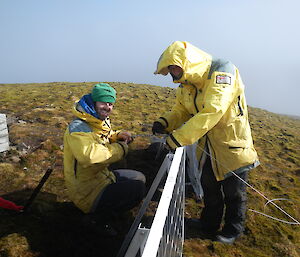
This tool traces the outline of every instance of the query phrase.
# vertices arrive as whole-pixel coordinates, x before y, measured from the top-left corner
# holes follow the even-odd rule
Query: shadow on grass
[[[70,202],[66,202],[62,203],[56,202],[56,195],[41,192],[27,213],[15,213],[17,212],[1,209],[0,212],[0,225],[1,229],[0,236],[0,245],[3,238],[13,234],[17,234],[11,247],[17,248],[19,244],[25,244],[21,239],[18,243],[18,238],[26,238],[29,251],[36,253],[28,256],[64,257],[71,256],[85,257],[88,256],[103,256],[108,257],[116,255],[121,244],[133,219],[127,215],[121,216],[116,220],[112,220],[119,233],[116,237],[110,238],[104,237],[99,235],[93,231],[88,230],[82,226],[82,219],[84,214],[79,210]],[[31,193],[26,190],[2,196],[6,199],[11,200],[19,204],[23,204],[21,199],[27,198]],[[11,256],[2,252],[1,252],[0,256]]]
[[[73,204],[69,202],[61,203],[55,202],[56,195],[41,192],[32,206],[27,213],[16,213],[12,211],[5,210],[1,210],[0,215],[0,223],[1,229],[0,236],[3,238],[12,234],[17,234],[21,237],[25,237],[28,243],[30,250],[38,254],[38,256],[113,256],[116,254],[128,229],[128,216],[125,221],[122,218],[115,222],[115,226],[119,229],[119,235],[114,238],[104,238],[92,231],[88,231],[82,227],[81,222],[83,215]],[[13,200],[17,203],[22,204],[19,197],[25,198],[29,195],[27,191],[20,191],[4,196],[6,199]],[[17,240],[12,247],[18,247],[18,241]]]
[[[27,244],[26,256],[66,257],[68,256],[77,257],[96,256],[111,257],[116,256],[123,241],[134,219],[134,214],[137,210],[112,218],[111,223],[119,232],[117,236],[110,238],[102,236],[93,231],[88,230],[82,226],[82,219],[84,214],[70,202],[57,202],[57,195],[45,192],[40,192],[31,206],[26,213],[18,213],[8,210],[0,209],[0,256],[25,256],[21,253],[9,254],[10,248],[18,249],[18,244],[24,244],[24,237]],[[156,160],[152,156],[156,153],[149,149],[144,150],[136,150],[130,152],[126,162],[123,161],[115,164],[113,168],[128,168],[142,171],[147,176],[147,188],[149,188],[160,166],[163,156]],[[33,190],[24,189],[26,190],[12,192],[1,197],[14,202],[19,205],[25,205]],[[13,243],[10,247],[5,240],[14,234]],[[4,252],[1,248],[1,244],[6,244]]]

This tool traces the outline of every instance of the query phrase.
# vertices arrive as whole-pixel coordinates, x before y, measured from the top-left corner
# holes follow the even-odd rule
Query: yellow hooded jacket
[[[165,126],[167,132],[171,133],[166,142],[173,148],[192,144],[198,141],[197,154],[199,160],[206,155],[206,148],[209,152],[214,173],[218,181],[222,180],[228,176],[231,171],[239,172],[244,169],[249,169],[255,167],[259,164],[257,154],[254,148],[248,117],[247,107],[244,92],[244,86],[238,70],[231,62],[220,59],[213,59],[212,56],[206,53],[187,42],[176,41],[167,48],[160,57],[155,74],[168,75],[168,65],[177,65],[183,69],[183,76],[178,80],[174,80],[174,83],[181,83],[176,92],[176,102],[171,111],[160,117],[158,121]]]
[[[122,159],[127,153],[128,149],[127,145],[117,141],[117,132],[112,131],[109,118],[102,121],[86,113],[76,103],[73,112],[78,118],[71,122],[64,135],[64,174],[69,196],[76,206],[86,213],[92,212],[96,200],[105,187],[110,184],[115,182],[115,175],[108,169],[108,165]]]

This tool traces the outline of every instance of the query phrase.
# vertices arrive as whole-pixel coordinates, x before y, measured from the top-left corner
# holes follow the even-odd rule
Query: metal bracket
[[[125,256],[123,257],[132,257],[137,255],[138,252],[139,254],[139,255],[143,252],[145,245],[147,239],[150,231],[150,229],[146,228],[140,228],[141,224],[140,224],[128,248]]]

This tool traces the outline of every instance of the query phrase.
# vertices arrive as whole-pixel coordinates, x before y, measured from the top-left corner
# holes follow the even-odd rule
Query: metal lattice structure
[[[184,216],[185,194],[185,169],[181,162],[178,172],[173,192],[169,206],[167,215],[158,249],[156,256],[161,257],[181,257],[183,252],[184,230]],[[143,257],[149,256],[146,249],[147,243],[151,247],[152,243],[150,237],[149,237],[143,253]],[[160,214],[158,208],[156,215],[159,216]],[[173,182],[167,180],[166,185]],[[163,201],[163,198],[160,200]]]
[[[151,187],[135,220],[128,233],[118,254],[118,257],[134,257],[138,256],[147,257],[181,257],[182,255],[184,236],[184,216],[185,194],[185,149],[181,147],[176,150],[175,155],[171,154],[167,155]],[[166,172],[168,173],[164,187],[151,228],[141,228],[141,219],[153,195]]]

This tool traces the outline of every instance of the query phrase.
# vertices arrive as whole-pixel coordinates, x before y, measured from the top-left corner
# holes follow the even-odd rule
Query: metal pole
[[[29,199],[25,205],[23,210],[22,211],[23,213],[27,212],[27,211],[32,204],[36,197],[47,180],[51,174],[53,170],[52,168],[48,168],[46,172],[35,189],[34,190]]]

